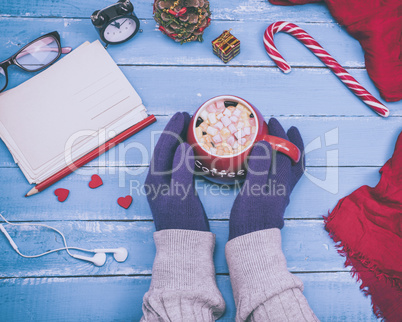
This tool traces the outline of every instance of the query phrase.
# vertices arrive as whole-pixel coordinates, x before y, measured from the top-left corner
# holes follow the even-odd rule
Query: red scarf
[[[325,1],[328,6],[331,13],[338,22],[345,27],[350,34],[359,41],[365,52],[365,64],[369,75],[379,90],[382,97],[389,102],[402,100],[402,0],[269,0],[272,4],[285,5],[293,5]]]
[[[378,184],[373,188],[366,186],[361,187],[348,196],[340,200],[333,211],[325,218],[325,227],[334,241],[338,243],[339,252],[346,257],[345,266],[352,266],[352,272],[362,283],[360,287],[366,294],[370,294],[375,314],[379,317],[383,317],[388,321],[401,321],[402,313],[402,179],[402,131],[398,138],[393,155],[380,170],[381,178]]]

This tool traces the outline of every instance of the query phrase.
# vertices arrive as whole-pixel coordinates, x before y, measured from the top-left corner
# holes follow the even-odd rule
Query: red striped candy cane
[[[373,96],[358,82],[316,41],[306,32],[295,24],[283,21],[272,23],[265,31],[263,39],[265,48],[269,56],[284,73],[289,73],[291,68],[278,51],[274,44],[273,38],[275,33],[282,31],[290,34],[300,41],[324,63],[328,67],[332,70],[339,79],[367,105],[378,114],[384,117],[390,116],[388,108],[381,103]]]

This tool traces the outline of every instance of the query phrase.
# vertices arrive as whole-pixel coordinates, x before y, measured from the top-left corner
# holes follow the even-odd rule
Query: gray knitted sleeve
[[[226,254],[236,307],[236,321],[318,321],[302,293],[303,289],[303,282],[288,271],[281,244],[281,234],[279,229],[273,228],[250,233],[233,239],[226,244]]]
[[[213,260],[213,255],[215,243],[215,235],[209,232],[170,229],[172,230],[164,230],[154,233],[154,238],[157,251],[152,270],[152,279],[150,288],[143,298],[143,316],[141,321],[186,321],[214,321],[222,315],[225,309],[225,303],[221,294],[216,285],[215,272]]]

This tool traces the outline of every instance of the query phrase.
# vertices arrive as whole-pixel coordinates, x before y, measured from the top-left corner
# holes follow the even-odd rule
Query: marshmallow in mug
[[[196,121],[196,127],[195,132],[198,143],[209,153],[216,156],[231,156],[240,153],[251,145],[255,138],[256,134],[256,121],[252,112],[246,107],[239,102],[219,100],[206,106],[199,112],[199,116]]]

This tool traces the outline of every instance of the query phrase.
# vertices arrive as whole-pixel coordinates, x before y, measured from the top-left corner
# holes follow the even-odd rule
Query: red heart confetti
[[[91,181],[89,183],[89,187],[92,189],[94,189],[104,184],[103,183],[103,182],[99,175],[94,174],[93,176],[92,174]]]
[[[122,197],[118,198],[118,200],[117,201],[120,206],[126,209],[130,206],[133,200],[133,198],[129,195],[125,196],[127,197]]]
[[[58,198],[59,203],[60,202],[64,202],[67,198],[69,194],[69,190],[63,188],[59,188],[55,190],[54,193]]]

